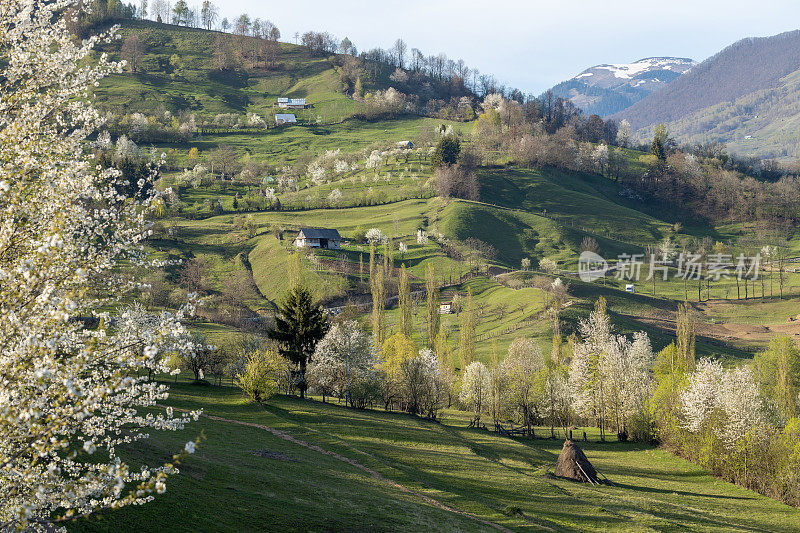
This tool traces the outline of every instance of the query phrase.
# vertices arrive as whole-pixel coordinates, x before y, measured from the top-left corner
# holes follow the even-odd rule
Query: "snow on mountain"
[[[594,113],[606,116],[619,112],[672,81],[695,66],[696,62],[687,58],[663,57],[650,57],[630,63],[597,65],[585,70],[573,78],[555,86],[552,90],[558,96],[568,98],[576,105],[588,113]]]
[[[665,70],[674,72],[681,74],[687,71],[697,63],[692,60],[685,58],[679,58],[660,57],[656,58],[645,58],[629,64],[607,64],[599,65],[585,71],[588,74],[592,74],[588,70],[597,69],[610,71],[616,78],[628,80],[637,77],[641,74],[657,70]]]

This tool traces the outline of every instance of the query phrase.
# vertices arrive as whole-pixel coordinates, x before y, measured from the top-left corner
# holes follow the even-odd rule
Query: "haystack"
[[[553,475],[563,478],[581,482],[598,483],[597,472],[584,453],[575,443],[570,440],[566,440],[557,461]]]

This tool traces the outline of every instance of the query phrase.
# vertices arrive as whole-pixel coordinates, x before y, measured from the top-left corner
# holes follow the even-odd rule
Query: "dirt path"
[[[385,477],[376,471],[352,459],[302,440],[286,432],[265,425],[225,418],[212,415],[202,414],[201,417],[217,421],[255,428],[264,430],[279,438],[322,454],[327,455],[361,470],[377,480],[390,485],[406,493],[413,495],[428,504],[443,510],[473,519],[485,525],[509,533],[513,532],[504,526],[485,520],[473,514],[450,507],[424,494],[409,488],[395,481]],[[188,412],[188,410],[174,409],[175,411]]]

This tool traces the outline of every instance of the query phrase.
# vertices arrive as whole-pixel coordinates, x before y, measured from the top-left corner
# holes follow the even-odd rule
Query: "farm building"
[[[414,148],[414,145],[412,141],[411,141],[405,140],[407,141],[401,141],[396,144],[397,147],[401,149],[410,149]]]
[[[318,228],[301,228],[293,242],[294,246],[301,248],[312,248],[335,249],[340,249],[341,237],[339,233],[336,229]]]
[[[293,114],[275,114],[275,120],[277,125],[288,124],[293,124],[297,123],[296,116]]]
[[[439,313],[442,314],[451,314],[452,312],[452,303],[450,302],[441,302],[439,306]]]
[[[279,107],[283,108],[294,109],[303,109],[307,106],[305,98],[292,98],[280,97],[277,102]]]

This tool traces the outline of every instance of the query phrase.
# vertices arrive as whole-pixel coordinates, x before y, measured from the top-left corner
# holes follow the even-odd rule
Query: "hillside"
[[[655,57],[642,59],[629,64],[604,64],[590,67],[571,79],[558,84],[551,89],[556,96],[569,99],[587,114],[597,114],[601,116],[608,116],[623,110],[670,83],[697,64],[689,58]]]
[[[669,123],[668,128],[671,135],[682,142],[693,144],[714,142],[725,144],[731,152],[761,158],[793,160],[800,157],[798,128],[800,128],[800,69],[780,79],[776,86],[753,92],[730,101],[711,106]],[[639,130],[648,137],[650,128]]]
[[[466,95],[467,90],[417,74],[399,82],[389,79],[395,68],[383,63],[335,53],[330,54],[289,43],[142,20],[123,20],[119,31],[120,39],[97,49],[109,53],[112,59],[124,59],[129,62],[124,73],[105,78],[94,92],[96,105],[121,117],[135,113],[161,118],[165,111],[184,122],[193,113],[198,126],[254,126],[235,122],[239,117],[252,113],[267,119],[267,126],[272,125],[271,116],[277,110],[273,107],[279,97],[306,98],[308,107],[295,112],[300,123],[335,124],[349,117],[370,113],[373,93],[393,87],[409,94],[424,86],[425,90],[413,103],[423,108],[429,100],[438,100],[440,108],[451,98]],[[365,97],[356,101],[351,97],[358,79]],[[134,36],[138,40],[136,48],[127,40]],[[135,61],[131,49],[138,50]]]
[[[235,388],[173,385],[168,405],[185,409],[203,409],[205,416],[185,431],[162,433],[124,453],[135,461],[147,456],[163,457],[202,430],[207,438],[168,486],[167,492],[148,505],[99,514],[68,526],[74,532],[156,529],[160,531],[324,530],[549,531],[602,530],[648,531],[659,530],[729,531],[746,528],[761,531],[788,531],[800,520],[798,510],[716,479],[702,469],[665,451],[637,443],[599,442],[596,428],[576,428],[578,435],[585,429],[590,442],[580,443],[595,466],[613,481],[614,486],[595,486],[546,477],[561,448],[561,439],[513,439],[466,427],[468,413],[447,409],[439,423],[377,410],[357,411],[334,405],[276,396],[262,406],[246,401]],[[537,428],[541,435],[549,434],[549,429]]]
[[[729,143],[731,148],[743,154],[776,157],[794,154],[798,137],[791,132],[791,125],[797,114],[796,76],[789,76],[800,67],[800,30],[769,37],[744,39],[730,46],[701,63],[673,82],[624,110],[614,114],[615,118],[628,120],[634,129],[647,136],[650,128],[661,122],[668,124],[672,135],[682,142],[715,141]]]

